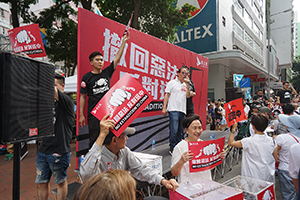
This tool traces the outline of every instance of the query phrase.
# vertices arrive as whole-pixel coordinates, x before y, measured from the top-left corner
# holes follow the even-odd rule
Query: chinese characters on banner
[[[42,57],[46,56],[45,50],[43,44],[40,32],[39,25],[37,24],[31,24],[33,25],[29,25],[15,28],[8,31],[8,33],[12,47],[14,53],[18,53],[22,52],[26,54],[30,57],[33,58],[38,57]]]
[[[223,137],[215,140],[203,141],[188,142],[188,148],[193,154],[193,158],[190,162],[189,160],[190,173],[208,170],[213,168],[218,165],[222,163],[221,153],[222,153],[225,141],[225,137]]]
[[[153,99],[150,103],[138,117],[148,117],[157,115],[161,115],[166,85],[169,81],[176,78],[177,74],[177,70],[181,67],[183,63],[191,68],[191,80],[197,77],[197,81],[194,81],[196,91],[200,91],[193,99],[195,107],[195,113],[199,114],[202,119],[205,119],[207,94],[208,63],[208,59],[200,55],[184,49],[133,29],[129,29],[130,38],[126,45],[120,61],[111,79],[111,85],[117,82],[124,74],[128,73],[138,81],[152,97]],[[83,75],[92,69],[88,59],[90,53],[94,51],[99,51],[103,53],[104,67],[108,66],[113,60],[121,44],[122,37],[126,26],[113,21],[104,17],[95,14],[83,9],[79,9],[78,28],[79,37],[78,46],[78,83],[80,83]],[[78,84],[78,89],[81,87]]]
[[[104,116],[109,113],[111,114],[109,118],[115,122],[115,127],[112,131],[118,138],[122,133],[130,124],[142,111],[147,105],[151,102],[152,98],[148,93],[142,86],[142,85],[135,80],[131,75],[125,74],[105,95],[95,106],[91,113],[101,121]]]
[[[225,104],[224,103],[225,112],[227,123],[227,124],[229,127],[233,125],[234,124],[234,120],[235,118],[236,122],[242,121],[247,119],[247,116],[246,118],[243,105],[243,101],[242,98],[240,98],[231,101]]]

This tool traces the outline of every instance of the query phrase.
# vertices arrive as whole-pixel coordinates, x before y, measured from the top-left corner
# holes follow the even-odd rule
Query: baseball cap
[[[270,116],[268,117],[273,120],[274,118],[272,115],[271,109],[265,106],[264,107],[260,107],[259,110],[260,113],[266,113]]]
[[[294,136],[300,137],[300,116],[298,115],[290,115],[280,114],[279,116],[279,120],[286,126],[287,126],[291,134],[296,135]]]
[[[110,143],[110,142],[114,136],[115,137],[116,137],[114,133],[110,130],[109,131],[109,132],[105,138],[104,143]],[[133,135],[136,131],[136,129],[132,127],[128,127],[122,132],[125,133],[127,135]]]

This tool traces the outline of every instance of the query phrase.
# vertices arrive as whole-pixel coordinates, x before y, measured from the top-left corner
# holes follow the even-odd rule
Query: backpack
[[[250,124],[250,120],[247,120],[247,122],[245,122],[239,127],[237,137],[236,135],[236,140],[240,140],[246,137],[249,137],[250,136],[250,132],[249,128]]]

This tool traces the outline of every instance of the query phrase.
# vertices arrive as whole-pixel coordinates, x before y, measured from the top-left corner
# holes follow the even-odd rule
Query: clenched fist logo
[[[20,31],[17,35],[16,38],[19,43],[24,43],[25,41],[27,45],[28,44],[32,41],[31,40],[26,30],[24,30]]]
[[[125,100],[125,99],[130,100],[130,99],[132,95],[131,93],[122,89],[118,88],[112,93],[112,94],[109,101],[110,104],[116,107],[120,106]]]
[[[215,143],[211,143],[213,144],[209,144],[209,145],[204,147],[203,150],[203,152],[206,156],[211,155],[215,155],[218,151],[217,152],[217,147]]]

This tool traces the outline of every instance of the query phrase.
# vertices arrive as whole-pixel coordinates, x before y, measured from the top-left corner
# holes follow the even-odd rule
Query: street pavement
[[[171,156],[169,153],[169,143],[158,146],[156,146],[155,150],[149,149],[142,151],[142,153],[145,153],[157,155],[161,155],[163,158],[162,162],[163,168],[163,174],[167,174],[170,170],[171,162]],[[240,154],[237,164],[236,159],[232,161],[232,168],[229,172],[229,166],[225,168],[225,172],[223,177],[222,178],[220,174],[216,173],[215,181],[222,183],[227,181],[236,176],[241,175],[241,163],[242,155]],[[225,137],[225,144],[227,143],[230,133],[230,131],[213,131],[209,130],[209,126],[207,126],[207,130],[203,131],[201,136],[199,137],[203,140],[210,140],[210,136],[212,132],[213,133],[216,140],[217,139],[223,137]],[[276,176],[275,192],[276,198],[278,200],[282,200],[282,196],[280,192],[279,185],[278,176]],[[230,158],[227,158],[226,161],[229,165]]]

